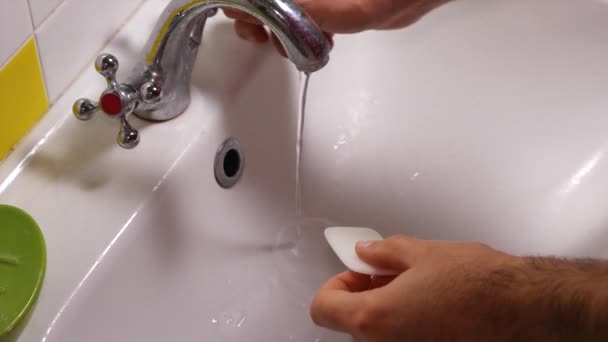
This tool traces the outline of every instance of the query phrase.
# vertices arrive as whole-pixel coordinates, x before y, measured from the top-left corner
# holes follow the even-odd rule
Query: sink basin
[[[604,1],[580,1],[576,6],[568,1],[473,1],[454,2],[406,30],[340,37],[331,65],[313,78],[305,140],[304,170],[306,211],[316,216],[327,217],[349,224],[377,227],[386,235],[401,233],[432,239],[480,240],[511,253],[608,257],[608,213],[601,203],[608,187],[607,136],[603,128],[608,121],[608,98],[602,89],[608,77],[608,44],[608,3]]]
[[[371,226],[386,236],[398,233],[433,239],[479,240],[511,253],[608,257],[608,212],[602,202],[608,187],[606,152],[608,147],[605,83],[608,78],[608,5],[598,1],[540,0],[492,1],[470,0],[451,3],[407,30],[338,36],[330,65],[312,76],[305,127],[302,178],[304,217],[296,217],[295,146],[300,74],[269,47],[260,48],[236,39],[229,21],[220,16],[208,22],[192,83],[192,104],[184,115],[160,125],[133,120],[142,138],[139,148],[126,152],[115,146],[116,123],[104,119],[81,123],[65,115],[75,98],[98,93],[104,82],[89,69],[55,106],[57,119],[42,140],[26,140],[12,158],[21,161],[0,186],[0,200],[25,208],[37,219],[46,236],[48,249],[48,276],[37,309],[22,339],[26,341],[64,342],[77,341],[351,341],[350,337],[315,327],[308,317],[308,304],[319,286],[330,276],[344,269],[323,239],[322,230],[328,225]],[[128,70],[163,4],[163,0],[150,0],[109,46]],[[230,136],[242,144],[245,158],[243,177],[231,190],[219,187],[213,174],[216,149]]]
[[[317,287],[331,275],[343,269],[323,240],[322,229],[330,223],[326,220],[308,218],[299,225],[295,215],[295,148],[299,84],[299,74],[270,48],[258,49],[238,40],[227,20],[210,20],[193,79],[193,103],[183,116],[205,116],[206,121],[157,185],[152,195],[134,212],[72,298],[47,336],[45,341],[134,341],[205,340],[242,341],[244,337],[256,341],[336,341],[335,334],[315,328],[308,315],[308,307]],[[235,137],[243,147],[245,160],[243,176],[236,186],[228,190],[221,188],[214,177],[214,158],[219,146],[229,137]],[[145,127],[141,130],[142,141],[135,154],[152,140]],[[146,176],[143,168],[138,168],[143,174],[131,174],[133,181]],[[298,229],[314,229],[298,235]]]

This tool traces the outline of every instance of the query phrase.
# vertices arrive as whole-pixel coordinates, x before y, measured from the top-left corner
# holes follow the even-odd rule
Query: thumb
[[[394,236],[384,240],[372,241],[364,241],[358,242],[355,249],[358,256],[365,262],[371,265],[379,268],[402,272],[412,267],[422,252],[421,244],[425,241],[403,236]]]

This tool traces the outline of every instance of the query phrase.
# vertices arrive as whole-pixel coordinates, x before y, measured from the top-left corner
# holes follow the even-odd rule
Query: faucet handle
[[[131,126],[128,121],[128,117],[136,108],[139,100],[149,101],[154,100],[161,95],[160,88],[156,89],[152,89],[145,99],[140,94],[134,87],[128,84],[119,84],[116,80],[116,75],[119,65],[118,60],[113,56],[109,54],[103,54],[98,56],[95,62],[95,69],[106,79],[108,86],[102,93],[98,103],[88,99],[84,98],[78,100],[74,103],[73,110],[74,115],[79,119],[85,121],[90,120],[96,113],[101,111],[113,118],[120,120],[120,129],[117,140],[119,145],[126,149],[131,149],[137,146],[140,140],[138,131]],[[152,82],[147,82],[145,85]],[[148,85],[148,88],[153,88]]]
[[[153,81],[148,81],[141,85],[139,92],[142,101],[148,104],[153,104],[157,103],[161,100],[162,94],[162,89],[158,85],[158,84]]]
[[[117,58],[110,54],[103,53],[97,57],[94,64],[95,70],[105,78],[107,82],[109,87],[115,86],[117,85],[116,78],[116,72],[118,71],[119,65]]]

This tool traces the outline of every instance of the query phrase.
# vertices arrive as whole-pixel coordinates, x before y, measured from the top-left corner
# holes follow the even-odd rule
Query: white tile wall
[[[86,65],[91,64],[95,56],[144,0],[0,0],[0,70],[29,38],[35,35],[49,100],[52,104],[66,88],[78,75]]]
[[[9,59],[31,35],[33,30],[27,0],[0,0],[0,69]]]
[[[84,67],[90,64],[103,45],[110,39],[120,26],[133,12],[143,0],[66,0],[53,11],[36,30],[38,46],[50,102],[53,103]],[[0,0],[1,1],[15,1],[13,0]],[[33,4],[39,0],[33,0]]]
[[[34,27],[39,27],[42,22],[51,14],[53,10],[59,6],[64,0],[29,0],[29,1]]]

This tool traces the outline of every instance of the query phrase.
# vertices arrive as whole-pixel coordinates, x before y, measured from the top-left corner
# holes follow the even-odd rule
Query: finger
[[[225,8],[224,10],[223,8],[224,13],[227,17],[232,19],[250,23],[253,24],[261,24],[259,20],[243,11],[238,10],[229,8]]]
[[[408,13],[408,14],[398,17],[392,19],[380,25],[377,29],[382,30],[389,30],[400,29],[412,25],[422,18],[418,14],[413,15]]]
[[[386,286],[387,285],[393,281],[396,277],[397,276],[372,276],[371,279],[370,285],[370,289],[375,289]]]
[[[369,288],[371,280],[369,276],[359,274],[349,271],[347,271],[336,276],[329,280],[319,291],[313,301],[310,312],[312,320],[318,325],[334,330],[345,332],[351,331],[353,326],[352,319],[364,300],[364,291]]]
[[[412,25],[418,21],[424,16],[430,12],[446,3],[446,1],[420,1],[412,3],[408,10],[397,15],[383,22],[377,29],[385,30],[400,29]]]
[[[297,2],[302,8],[318,25],[324,31],[335,33],[354,33],[372,29],[375,24],[374,19],[378,16],[373,12],[378,9],[375,7],[368,8],[357,4],[357,1],[329,1],[307,0],[297,0]]]
[[[419,240],[403,236],[396,236],[384,240],[376,241],[359,242],[356,246],[356,253],[362,260],[376,267],[395,271],[402,272],[413,266],[419,256],[422,252],[422,245],[426,242]]]
[[[267,42],[269,38],[268,34],[263,26],[242,21],[238,20],[235,23],[235,30],[240,38],[257,43],[263,43]]]
[[[320,291],[325,290],[330,290],[350,292],[355,293],[364,291],[368,289],[371,283],[371,276],[362,274],[350,271],[346,271],[335,276],[329,280],[321,287]]]

